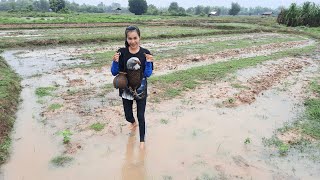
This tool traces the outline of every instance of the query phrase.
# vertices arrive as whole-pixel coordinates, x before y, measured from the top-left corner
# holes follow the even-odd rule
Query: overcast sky
[[[210,6],[220,6],[231,7],[231,2],[237,2],[243,7],[254,7],[258,6],[276,8],[280,6],[284,6],[286,7],[292,3],[294,2],[298,4],[300,4],[306,1],[316,2],[314,3],[320,4],[320,0],[147,0],[147,4],[152,4],[158,7],[167,7],[169,6],[171,2],[176,2],[181,6],[185,8],[192,7],[199,5]],[[96,5],[101,2],[102,2],[107,5],[109,5],[113,2],[120,3],[122,7],[127,7],[128,5],[128,0],[69,0],[67,1],[73,2],[73,1],[80,4],[84,4],[82,3]]]

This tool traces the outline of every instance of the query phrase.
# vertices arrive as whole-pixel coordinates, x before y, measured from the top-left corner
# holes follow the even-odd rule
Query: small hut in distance
[[[115,9],[117,15],[118,14],[119,14],[122,9],[118,7],[118,8]]]
[[[262,12],[262,16],[272,16],[273,12],[264,12],[263,14]]]
[[[215,16],[219,16],[219,15],[218,11],[213,11],[209,13],[208,16],[208,17]]]

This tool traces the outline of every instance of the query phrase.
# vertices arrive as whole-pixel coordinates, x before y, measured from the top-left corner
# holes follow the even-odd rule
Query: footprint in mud
[[[241,156],[239,155],[235,156],[232,157],[232,158],[236,165],[238,165],[240,167],[250,167],[249,163]]]

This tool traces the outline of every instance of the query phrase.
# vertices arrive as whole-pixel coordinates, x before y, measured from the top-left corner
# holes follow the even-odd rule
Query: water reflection
[[[136,146],[135,147],[136,142],[139,143],[136,138],[136,131],[132,131],[130,137],[129,135],[127,146],[124,163],[122,167],[122,180],[142,180],[146,179],[145,160],[146,153],[145,150],[146,149],[142,150]],[[135,150],[137,151],[139,152],[135,152]]]

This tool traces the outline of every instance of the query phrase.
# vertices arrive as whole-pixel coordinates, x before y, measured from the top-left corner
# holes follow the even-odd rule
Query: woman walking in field
[[[140,46],[140,31],[138,27],[134,26],[128,26],[125,31],[125,48],[120,48],[114,55],[111,69],[112,75],[116,76],[120,73],[126,73],[128,81],[127,87],[123,88],[119,88],[119,96],[122,97],[124,111],[126,120],[130,123],[130,129],[134,130],[139,123],[140,144],[140,148],[144,150],[145,134],[145,114],[147,95],[147,78],[151,76],[153,69],[153,57],[150,53],[150,51]],[[133,101],[136,101],[137,107],[137,112],[138,124],[136,120],[133,115]]]

